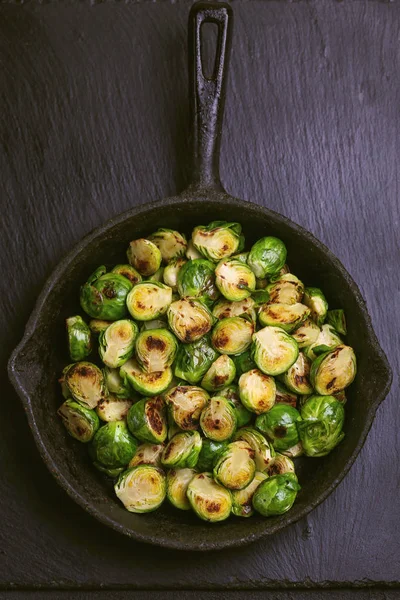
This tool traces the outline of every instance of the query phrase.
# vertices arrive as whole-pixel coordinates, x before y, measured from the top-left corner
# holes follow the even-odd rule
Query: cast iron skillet
[[[366,306],[357,286],[338,259],[320,242],[309,233],[283,216],[264,208],[229,196],[222,187],[218,176],[219,148],[225,83],[232,23],[232,9],[226,4],[198,3],[191,9],[189,20],[190,79],[190,99],[193,115],[194,151],[193,184],[178,196],[135,208],[116,217],[81,241],[56,269],[48,280],[27,325],[23,339],[9,361],[9,375],[23,402],[34,437],[42,458],[59,483],[77,503],[104,524],[135,539],[166,547],[190,550],[219,549],[244,544],[280,530],[303,517],[327,497],[347,473],[364,443],[378,407],[390,389],[391,371],[373,330]],[[148,235],[159,227],[168,227],[189,233],[192,227],[216,219],[242,222],[248,247],[257,239],[265,235],[275,235],[286,243],[291,268],[306,284],[320,286],[325,292],[332,307],[344,307],[349,325],[348,343],[355,348],[358,359],[358,374],[348,393],[344,441],[327,457],[319,459],[299,459],[297,468],[302,489],[292,510],[281,517],[241,519],[233,517],[223,523],[211,525],[198,520],[194,515],[165,506],[162,510],[144,516],[128,513],[114,496],[111,482],[105,479],[89,464],[86,447],[69,438],[55,412],[62,399],[56,380],[67,361],[64,318],[79,311],[78,287],[98,265],[120,263],[131,239]],[[205,22],[216,23],[219,31],[215,69],[211,79],[204,78],[202,71],[200,45],[200,27]]]

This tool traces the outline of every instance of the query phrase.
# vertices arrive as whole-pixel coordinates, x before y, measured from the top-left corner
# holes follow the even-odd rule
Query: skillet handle
[[[189,18],[189,95],[191,107],[191,112],[193,143],[193,174],[191,187],[223,190],[219,176],[219,155],[226,83],[232,33],[233,17],[232,9],[228,4],[217,2],[202,2],[194,3],[190,11]],[[218,35],[214,71],[210,78],[204,77],[201,53],[201,27],[203,23],[215,23],[218,27]]]

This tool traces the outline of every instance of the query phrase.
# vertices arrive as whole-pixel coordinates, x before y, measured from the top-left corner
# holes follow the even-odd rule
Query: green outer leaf
[[[73,362],[80,361],[87,357],[91,352],[92,349],[91,332],[89,327],[79,315],[66,319],[66,323],[70,357]]]
[[[127,417],[127,424],[130,431],[137,439],[144,442],[161,443],[165,441],[167,437],[167,423],[166,412],[161,397],[140,400],[130,408]]]
[[[284,243],[280,239],[270,236],[259,239],[254,245],[253,245],[249,253],[247,262],[248,264],[255,274],[257,278],[262,278],[275,275],[285,265],[287,253]]]
[[[99,471],[105,474],[109,477],[114,479],[116,478],[124,471],[125,467],[121,467],[111,468],[105,467],[99,463],[95,461],[94,463],[93,461],[93,466]]]
[[[223,451],[228,445],[228,441],[217,442],[206,438],[204,438],[202,442],[202,447],[198,459],[197,463],[196,468],[199,472],[212,471],[214,464]]]
[[[324,322],[327,314],[328,308],[328,303],[323,293],[319,288],[311,287],[307,287],[304,291],[303,303],[311,309],[311,317],[320,327]]]
[[[342,431],[345,415],[343,404],[338,401],[332,396],[323,396],[313,395],[308,398],[301,408],[301,415],[304,420],[298,423],[298,430],[305,454],[310,457],[318,457],[325,456],[335,448],[345,436]]]
[[[202,338],[189,344],[180,344],[175,363],[174,373],[176,377],[183,379],[191,384],[195,384],[199,382],[219,355],[217,351],[211,345],[209,336],[203,336]]]
[[[326,322],[332,326],[339,334],[346,335],[347,333],[347,328],[346,323],[345,314],[343,309],[337,309],[333,310],[328,310],[326,317]]]
[[[283,404],[275,404],[268,412],[258,416],[255,421],[255,425],[272,443],[274,449],[281,452],[286,450],[297,444],[299,440],[297,428],[297,424],[301,419],[301,415],[296,409],[291,406]]]
[[[292,507],[298,492],[301,488],[297,481],[297,477],[291,473],[281,475],[275,475],[262,482],[254,494],[253,499],[253,506],[255,510],[265,517],[279,515],[283,514],[288,511]]]
[[[130,433],[124,421],[108,422],[100,428],[96,433],[91,443],[90,452],[93,460],[108,468],[112,468],[125,467],[129,462],[136,450],[138,445],[137,441]]]
[[[178,274],[178,291],[181,297],[192,297],[202,301],[209,305],[219,297],[219,292],[216,286],[215,279],[215,265],[211,261],[204,259],[194,259],[183,265]]]
[[[131,282],[125,277],[116,273],[105,273],[95,280],[82,286],[81,290],[80,301],[82,309],[92,318],[108,320],[115,320],[122,319],[127,315],[126,300],[128,294],[132,287]]]

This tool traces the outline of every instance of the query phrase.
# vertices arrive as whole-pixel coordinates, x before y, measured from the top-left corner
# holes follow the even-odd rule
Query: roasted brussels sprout
[[[160,267],[154,274],[146,278],[146,281],[149,282],[163,282],[164,272],[164,267]]]
[[[141,275],[148,277],[152,275],[160,268],[162,260],[162,256],[158,247],[150,240],[141,238],[133,241],[130,244],[127,253],[129,264],[133,266]]]
[[[288,334],[280,328],[276,327],[267,326],[257,332],[253,336],[252,356],[258,368],[267,375],[275,376],[287,371],[290,367],[297,359],[299,352],[297,342]]]
[[[108,328],[112,321],[108,321],[99,319],[91,319],[89,323],[89,327],[92,334],[97,335],[104,331]]]
[[[203,258],[203,256],[194,246],[192,241],[191,239],[188,243],[187,247],[186,254],[187,259],[192,260]]]
[[[219,320],[212,331],[211,340],[213,345],[216,350],[222,354],[234,355],[238,355],[242,353],[250,346],[254,330],[254,326],[252,322],[243,317],[234,317]]]
[[[214,318],[209,310],[200,302],[189,299],[182,299],[172,303],[168,309],[168,320],[170,328],[181,341],[185,343],[190,343],[196,341],[209,332],[214,322]]]
[[[289,273],[280,276],[270,284],[266,288],[270,297],[269,302],[274,303],[278,303],[291,305],[302,302],[304,291],[304,284],[294,275]]]
[[[327,455],[331,450],[337,446],[344,437],[342,430],[344,419],[344,411],[343,404],[339,402],[332,396],[319,396],[315,395],[308,398],[301,410],[302,421],[298,423],[298,428],[304,451],[307,456],[314,457],[319,457]]]
[[[161,457],[165,446],[162,444],[142,443],[138,447],[129,463],[129,467],[137,466],[143,464],[147,464],[155,466],[161,469]]]
[[[297,429],[297,425],[301,420],[300,413],[294,408],[290,406],[282,404],[276,404],[271,410],[257,417],[255,425],[272,443],[274,449],[280,452],[284,451],[296,445],[299,441],[299,437]]]
[[[319,349],[325,347],[332,349],[343,343],[341,339],[332,326],[328,324],[324,324],[321,329],[317,338],[316,341],[304,349],[305,354],[311,361],[315,360],[317,353],[314,352],[315,349]]]
[[[118,467],[112,468],[106,467],[95,461],[92,464],[97,470],[106,475],[110,478],[115,479],[125,470],[125,467]]]
[[[134,285],[141,282],[142,278],[139,272],[135,268],[128,264],[118,264],[112,269],[111,273],[116,273],[125,277]]]
[[[178,433],[169,441],[164,450],[161,458],[162,466],[170,468],[192,468],[196,466],[202,445],[202,439],[200,435],[197,431],[186,431],[181,433]]]
[[[259,485],[254,494],[252,502],[255,510],[263,516],[267,517],[284,514],[291,508],[297,496],[297,492],[301,489],[294,474],[290,473],[280,475],[275,475],[270,477]]]
[[[300,349],[305,348],[316,342],[320,333],[320,330],[317,324],[311,319],[307,318],[304,322],[291,333],[292,337],[296,340]]]
[[[266,471],[269,476],[280,475],[287,473],[295,473],[295,469],[293,461],[288,457],[281,454],[277,453],[272,459],[268,466]]]
[[[163,371],[148,373],[143,372],[135,359],[129,359],[120,369],[120,375],[125,383],[144,396],[154,396],[160,394],[165,391],[172,382],[173,374],[170,366]]]
[[[244,373],[256,368],[257,366],[252,357],[251,349],[249,349],[244,352],[240,354],[233,357],[233,360],[235,364],[236,370],[236,377],[239,378]]]
[[[303,395],[311,394],[313,391],[309,378],[310,372],[310,366],[311,364],[308,358],[301,352],[299,352],[298,358],[288,370],[279,377],[288,389],[296,394]]]
[[[104,320],[112,320],[122,319],[127,315],[126,302],[128,294],[132,288],[131,282],[125,277],[116,273],[106,273],[106,267],[99,267],[89,278],[87,282],[81,287],[80,298],[80,303],[82,308],[87,314],[93,318]]]
[[[109,395],[108,397],[100,401],[96,408],[96,412],[98,417],[103,421],[108,422],[116,421],[120,421],[125,419],[129,410],[133,403],[133,401],[129,399],[119,398],[115,396]]]
[[[286,388],[283,384],[276,380],[276,390],[275,403],[280,403],[292,406],[296,408],[297,402],[297,396]]]
[[[91,443],[90,450],[90,454],[93,460],[103,466],[112,469],[126,466],[131,459],[137,448],[138,444],[137,440],[129,432],[125,421],[109,422],[102,426],[96,433]]]
[[[251,319],[255,324],[256,320],[256,306],[254,301],[250,296],[244,300],[236,302],[231,302],[225,299],[219,300],[214,306],[212,311],[214,316],[219,320],[232,317],[241,316],[245,314],[250,316]]]
[[[232,490],[232,512],[235,516],[244,517],[250,517],[255,513],[252,504],[252,499],[256,490],[262,482],[266,480],[268,476],[260,471],[256,471],[253,480],[244,488],[240,490]]]
[[[200,419],[200,426],[203,432],[206,437],[215,441],[222,441],[230,439],[234,434],[237,424],[237,419],[236,412],[232,404],[227,399],[222,396],[213,396],[210,400],[206,407],[202,411]]]
[[[99,355],[105,365],[111,368],[117,368],[121,366],[133,355],[136,338],[138,334],[138,328],[135,322],[127,319],[113,322],[106,330],[99,334]]]
[[[118,398],[130,399],[134,397],[134,392],[127,383],[122,378],[119,374],[119,369],[112,369],[108,367],[104,367],[103,371],[106,387],[110,393]]]
[[[349,346],[341,345],[317,357],[311,366],[310,377],[311,383],[316,392],[321,395],[332,395],[337,393],[349,386],[352,382],[356,374],[356,358],[353,349]]]
[[[260,323],[264,326],[274,326],[282,328],[285,332],[291,332],[301,324],[310,314],[310,309],[300,303],[291,304],[291,305],[279,303],[271,304],[272,303],[263,305],[259,313],[259,317]]]
[[[272,276],[278,273],[285,263],[287,253],[286,248],[283,242],[277,238],[270,236],[262,238],[255,243],[250,250],[247,262],[257,278],[262,278]]]
[[[222,396],[226,398],[231,402],[234,407],[237,419],[237,427],[239,428],[244,426],[248,424],[253,418],[253,414],[245,408],[243,404],[240,399],[239,390],[238,386],[229,386],[224,388],[217,393],[217,395]]]
[[[89,442],[93,437],[99,427],[99,420],[96,414],[93,410],[87,408],[74,400],[66,400],[60,407],[57,412],[61,418],[64,425],[70,435],[79,441],[85,443]]]
[[[173,420],[181,430],[194,430],[198,428],[200,416],[202,411],[209,401],[209,395],[202,387],[179,385],[168,391],[165,395],[165,400]]]
[[[311,317],[320,327],[324,322],[327,314],[328,308],[328,304],[326,299],[322,291],[318,288],[309,287],[304,289],[303,303],[308,306],[311,310]]]
[[[66,319],[66,324],[70,358],[73,361],[81,361],[89,355],[92,349],[91,336],[91,330],[81,317],[78,315]]]
[[[184,255],[187,248],[187,242],[184,235],[176,231],[170,229],[160,228],[153,234],[149,236],[149,240],[157,246],[161,253],[162,258],[165,263],[169,263],[173,260]]]
[[[167,422],[164,402],[161,396],[158,396],[147,399],[142,399],[135,403],[129,410],[127,417],[127,422],[130,432],[138,439],[143,442],[147,442],[159,444],[165,441],[167,437]]]
[[[227,519],[230,515],[232,507],[232,499],[231,492],[220,485],[214,480],[211,473],[204,472],[194,476],[190,482],[187,489],[187,497],[194,512],[203,520],[210,522],[217,522]]]
[[[137,336],[135,347],[137,361],[141,367],[146,373],[150,373],[162,371],[171,366],[175,358],[178,348],[178,344],[174,335],[164,327],[163,329],[152,329],[147,331],[143,331]]]
[[[168,308],[172,301],[172,291],[170,287],[158,282],[143,282],[134,286],[128,295],[126,300],[126,304],[130,314],[135,319],[139,321],[150,321],[156,319],[167,312]]]
[[[331,325],[339,334],[346,335],[347,333],[347,329],[345,315],[344,311],[341,309],[331,310],[327,311],[326,319],[327,323]]]
[[[161,505],[165,498],[166,494],[166,477],[162,470],[150,465],[140,465],[128,469],[120,475],[114,487],[116,495],[129,512],[138,513],[147,513],[156,510]]]
[[[247,486],[253,480],[256,469],[254,459],[254,452],[250,446],[243,440],[239,440],[229,444],[216,461],[213,471],[214,479],[230,490],[240,490]]]
[[[202,441],[202,447],[199,455],[197,465],[196,463],[196,468],[199,472],[212,471],[215,463],[218,458],[224,450],[228,445],[227,441],[218,442],[205,438]]]
[[[65,367],[61,381],[66,387],[72,397],[86,407],[92,409],[96,407],[99,402],[107,396],[107,392],[102,371],[95,365],[89,362],[83,362],[74,363]]]
[[[236,368],[232,359],[226,355],[220,355],[212,365],[202,379],[201,386],[208,391],[215,392],[232,383],[235,378],[236,372]]]
[[[170,469],[167,474],[167,497],[172,505],[181,510],[190,510],[191,506],[187,496],[187,489],[190,482],[196,474],[196,470],[189,468],[182,468],[178,469]]]
[[[266,440],[262,434],[252,427],[243,427],[237,431],[234,437],[235,440],[243,440],[251,447],[254,452],[254,458],[257,471],[265,472],[275,455],[275,451],[271,444]]]
[[[183,266],[187,263],[186,259],[182,258],[177,258],[172,260],[164,269],[163,276],[163,282],[171,288],[175,293],[178,289],[178,277],[179,273]]]
[[[208,304],[214,302],[219,296],[219,292],[216,285],[215,276],[215,265],[210,261],[203,258],[188,261],[180,270],[178,276],[178,291],[181,297],[187,297],[194,298]]]
[[[230,223],[223,221],[215,221],[206,226],[199,226],[194,229],[192,233],[192,241],[195,248],[206,258],[212,261],[217,262],[228,257],[232,256],[235,252],[240,251],[243,241],[241,238],[241,226],[237,223]]]
[[[244,406],[250,411],[257,414],[261,414],[271,409],[275,402],[276,386],[275,382],[273,378],[263,373],[257,369],[252,370],[242,374],[238,382],[240,398]]]
[[[233,259],[227,259],[218,263],[215,270],[216,280],[216,285],[223,296],[228,300],[234,302],[242,301],[249,297],[256,287],[256,282],[255,275],[249,267],[241,261]]]
[[[204,336],[198,340],[189,344],[183,344],[179,347],[175,363],[174,372],[176,377],[183,379],[191,384],[198,383],[219,355],[211,345],[209,336]]]

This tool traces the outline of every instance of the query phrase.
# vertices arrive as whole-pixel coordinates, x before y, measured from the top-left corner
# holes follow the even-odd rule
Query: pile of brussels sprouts
[[[264,516],[280,515],[291,508],[300,489],[292,459],[299,456],[320,457],[329,453],[343,438],[345,390],[357,374],[354,350],[341,340],[347,331],[343,310],[330,310],[321,289],[305,286],[286,266],[286,248],[282,241],[270,236],[260,239],[246,252],[240,224],[217,221],[194,229],[189,243],[179,232],[163,228],[146,238],[132,241],[127,252],[128,262],[108,270],[101,265],[81,288],[79,303],[91,320],[87,324],[80,315],[66,319],[71,364],[65,367],[60,381],[65,401],[57,411],[70,435],[88,445],[93,466],[115,480],[115,493],[129,512],[144,513],[158,509],[166,497],[177,509],[191,510],[208,522],[222,521],[232,514],[248,518],[256,511]],[[97,364],[85,361],[89,355],[98,356]]]

